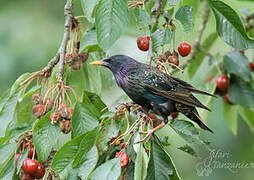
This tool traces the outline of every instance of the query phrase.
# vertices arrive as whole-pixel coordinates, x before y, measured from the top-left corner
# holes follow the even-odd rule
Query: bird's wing
[[[193,107],[199,107],[210,111],[210,109],[204,105],[196,98],[190,93],[193,92],[198,92],[200,91],[198,90],[189,84],[183,81],[176,78],[172,78],[172,76],[168,76],[168,75],[159,71],[155,70],[155,72],[153,71],[149,72],[146,72],[146,76],[147,78],[142,82],[144,87],[150,92],[155,94],[180,103]],[[210,94],[207,93],[209,96]]]

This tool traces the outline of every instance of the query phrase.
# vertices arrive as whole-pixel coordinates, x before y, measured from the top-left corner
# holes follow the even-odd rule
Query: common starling
[[[215,96],[208,93],[197,89],[191,85],[186,82],[175,77],[169,75],[151,66],[138,62],[132,58],[124,55],[116,55],[103,60],[91,62],[90,64],[98,65],[102,65],[110,69],[114,76],[117,83],[133,101],[134,103],[138,104],[144,108],[151,110],[156,114],[161,116],[163,118],[163,122],[148,133],[151,134],[158,129],[163,127],[168,121],[168,116],[173,112],[181,112],[191,120],[197,123],[201,128],[209,131],[213,133],[213,131],[206,126],[202,121],[196,109],[196,107],[202,108],[210,111],[210,109],[201,103],[192,93],[198,93],[211,96]]]

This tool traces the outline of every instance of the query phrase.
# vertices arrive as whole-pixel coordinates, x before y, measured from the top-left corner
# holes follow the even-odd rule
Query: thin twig
[[[194,60],[197,54],[200,50],[200,46],[201,38],[205,29],[208,19],[209,19],[210,11],[208,4],[206,4],[204,8],[204,13],[202,17],[203,20],[202,23],[199,28],[197,37],[196,38],[193,45],[192,52],[189,59],[188,59],[182,63],[179,67],[184,70],[192,60]],[[179,69],[172,69],[170,72],[171,74],[177,71]]]
[[[162,0],[155,0],[155,3],[151,11],[151,23],[149,27],[150,31],[152,32],[153,29],[156,24],[157,24],[162,11],[161,9],[162,7]],[[147,59],[148,59],[149,64],[151,65],[153,58],[154,55],[152,51],[152,40],[150,40],[150,45]]]
[[[59,49],[59,63],[58,70],[56,76],[58,81],[63,81],[64,65],[65,54],[66,52],[67,43],[69,39],[70,29],[73,17],[72,12],[72,6],[71,1],[73,0],[67,0],[67,1],[64,8],[65,21],[64,32],[63,39],[61,43],[61,45]]]

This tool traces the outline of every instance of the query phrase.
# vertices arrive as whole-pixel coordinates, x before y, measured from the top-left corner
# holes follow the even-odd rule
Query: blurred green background
[[[25,72],[30,72],[38,70],[44,66],[55,54],[58,48],[62,38],[64,21],[63,12],[64,1],[60,0],[53,1],[49,0],[33,1],[35,0],[13,0],[11,1],[1,1],[0,12],[0,94],[8,89],[18,76]],[[222,163],[228,162],[233,163],[253,163],[253,167],[233,169],[238,172],[232,172],[228,169],[224,168],[213,169],[207,174],[199,177],[196,168],[199,162],[203,162],[210,155],[200,149],[201,157],[195,158],[184,152],[175,151],[174,161],[181,176],[184,180],[201,180],[228,179],[237,180],[239,179],[250,180],[254,179],[254,136],[245,122],[238,117],[238,132],[236,136],[232,134],[222,116],[223,100],[219,97],[213,100],[212,113],[209,114],[208,121],[209,127],[215,131],[215,136],[207,133],[202,134],[203,139],[211,142],[218,152],[230,153],[230,157],[218,158],[216,160]],[[146,61],[147,54],[138,50],[136,46],[136,38],[144,33],[131,26],[126,32],[116,43],[107,54],[127,54],[141,61]],[[194,11],[196,18],[193,33],[186,35],[180,32],[176,34],[177,44],[183,40],[193,43],[201,20],[203,4]],[[232,6],[236,11],[249,8],[250,12],[254,12],[254,3],[250,1],[225,0],[225,2]],[[103,94],[103,99],[109,104],[120,97],[124,93],[114,85],[109,92]],[[210,53],[223,55],[232,49],[218,38]],[[189,82],[196,85],[201,88],[206,85],[204,82],[205,76],[201,77],[205,69],[201,69],[199,74]],[[210,32],[215,31],[215,21],[212,14],[204,34],[203,40]],[[246,52],[247,57],[253,60],[253,49]],[[81,15],[79,4],[77,3],[75,9],[77,15]],[[194,4],[198,0],[188,1],[183,2],[189,4]],[[160,133],[169,129],[165,128]],[[187,78],[182,75],[183,80]],[[177,147],[177,143],[173,144]],[[179,60],[184,62],[184,59]]]

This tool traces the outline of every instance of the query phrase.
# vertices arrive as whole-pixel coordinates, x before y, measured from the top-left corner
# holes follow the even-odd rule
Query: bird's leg
[[[164,121],[163,122],[154,128],[150,130],[149,130],[146,132],[139,132],[142,134],[147,134],[143,139],[135,143],[140,143],[145,141],[147,143],[150,139],[153,133],[159,129],[165,126],[166,124]]]

